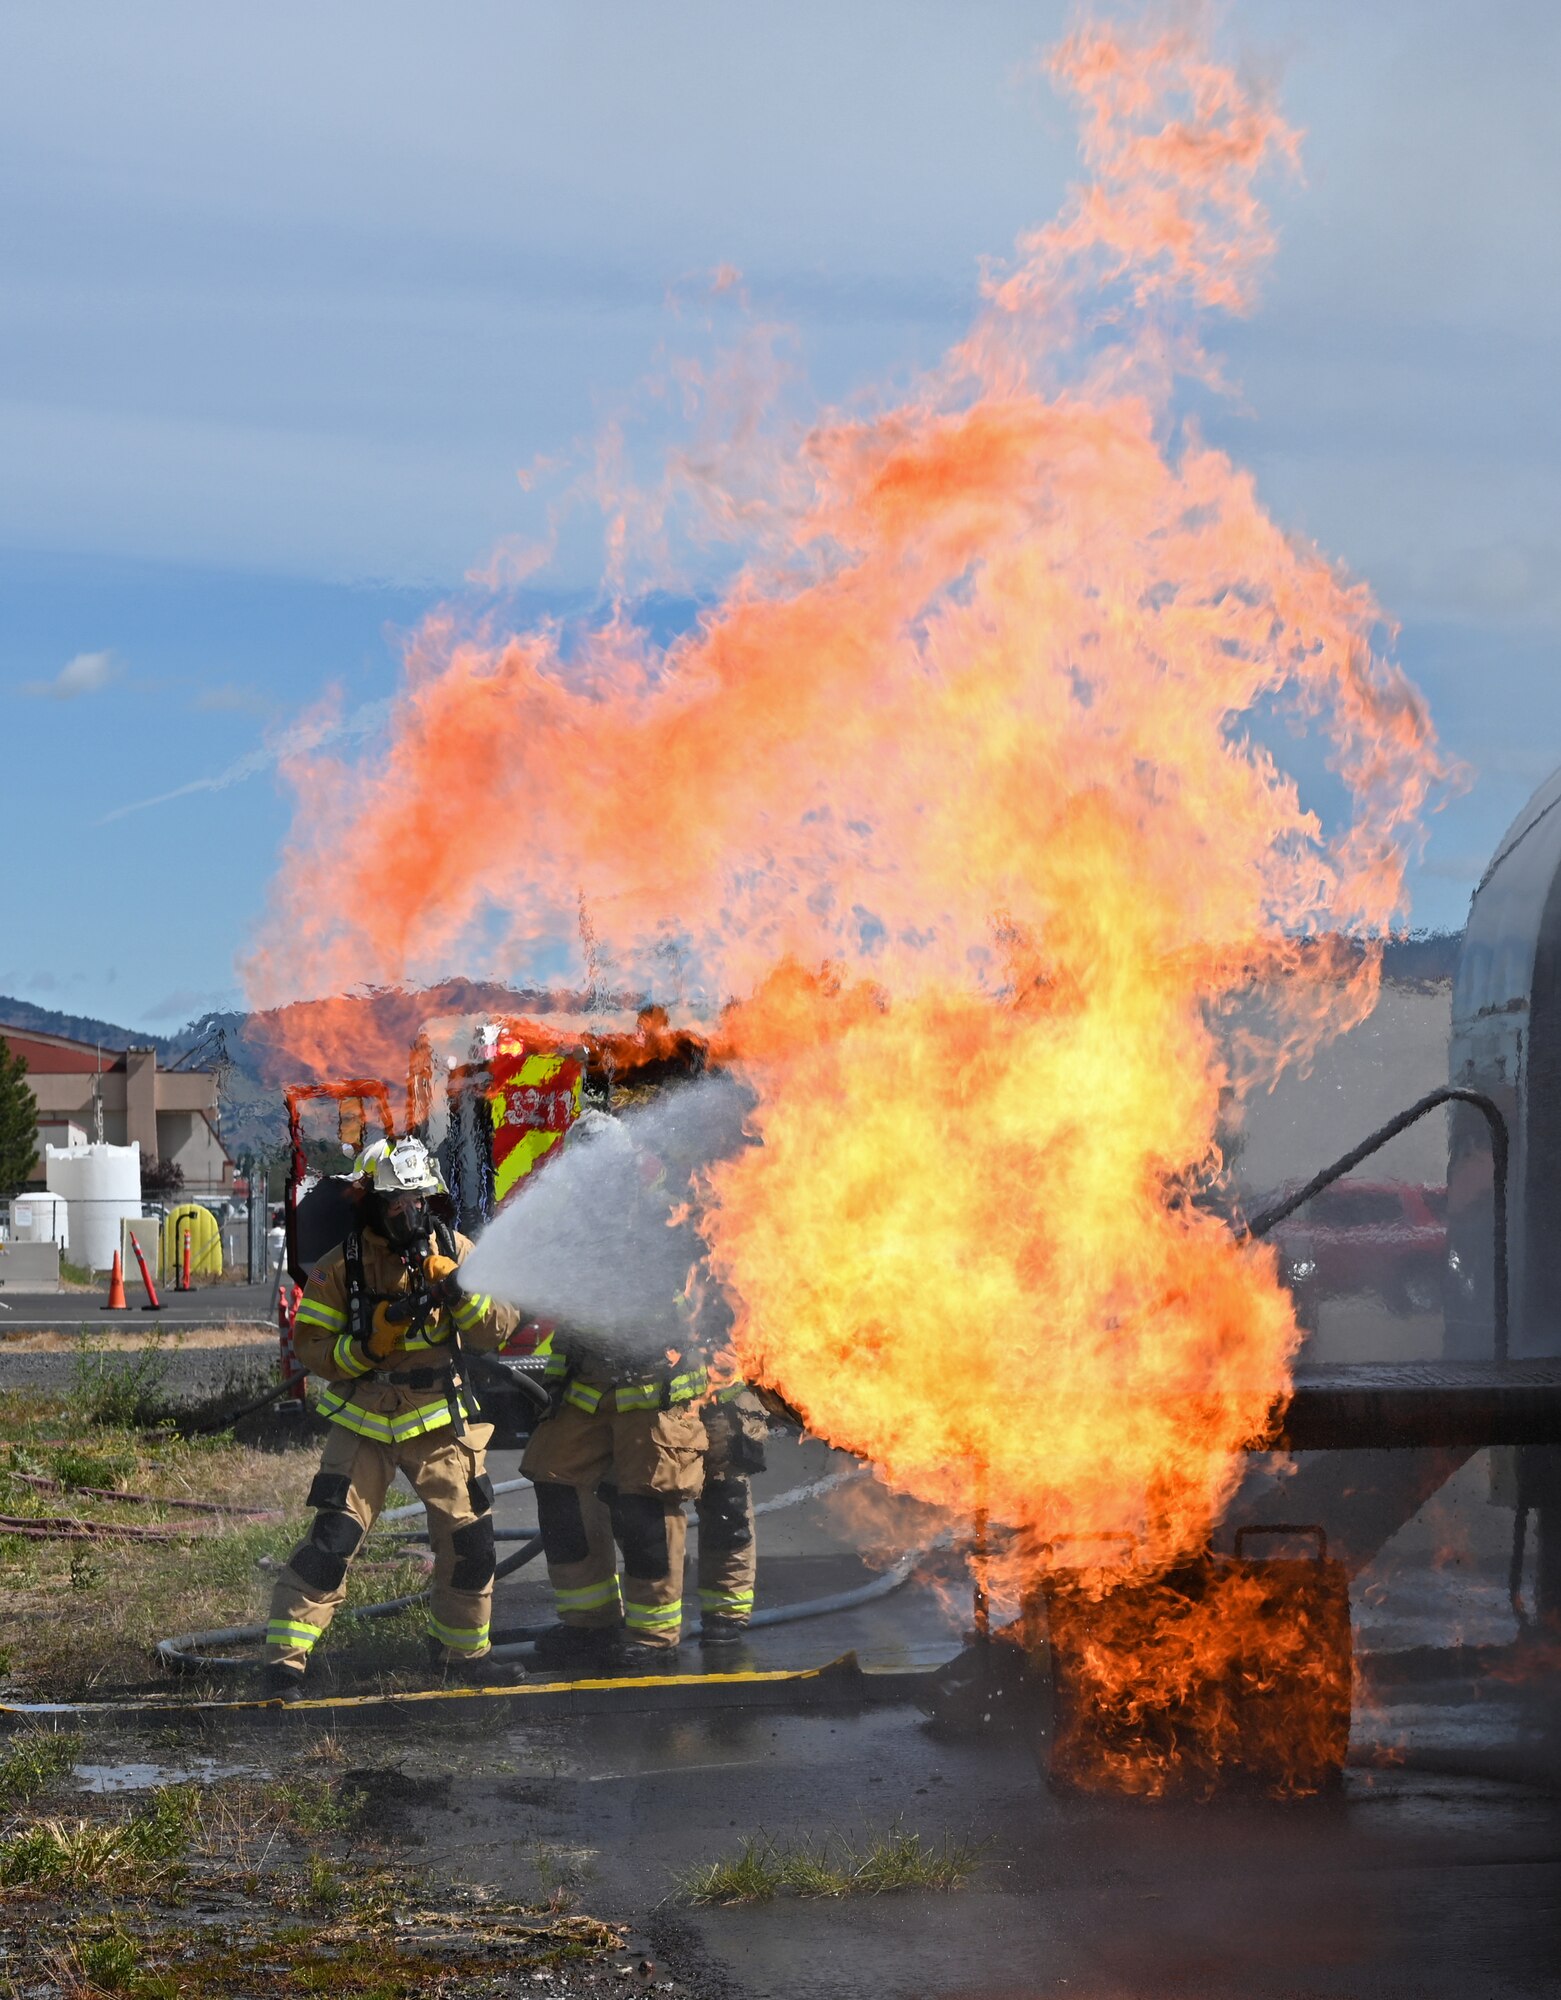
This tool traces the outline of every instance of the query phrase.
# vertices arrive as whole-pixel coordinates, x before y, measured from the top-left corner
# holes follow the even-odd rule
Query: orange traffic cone
[[[116,1248],[113,1259],[109,1296],[105,1305],[100,1309],[106,1311],[129,1311],[124,1285],[121,1254]]]
[[[134,1232],[128,1232],[130,1245],[138,1263],[141,1278],[147,1294],[147,1301],[141,1309],[145,1311],[157,1312],[163,1310],[147,1261]]]

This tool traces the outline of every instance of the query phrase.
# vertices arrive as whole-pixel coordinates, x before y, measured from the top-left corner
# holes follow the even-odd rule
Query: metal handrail
[[[1505,1362],[1509,1357],[1509,1286],[1507,1217],[1510,1144],[1506,1120],[1500,1108],[1485,1094],[1462,1087],[1444,1087],[1423,1097],[1306,1183],[1300,1190],[1251,1219],[1242,1233],[1244,1237],[1260,1238],[1306,1202],[1430,1112],[1449,1102],[1467,1102],[1483,1114],[1491,1134],[1493,1177],[1493,1321],[1495,1360]]]

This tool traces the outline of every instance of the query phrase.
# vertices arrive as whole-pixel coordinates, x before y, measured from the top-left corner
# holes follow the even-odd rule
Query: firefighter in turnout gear
[[[700,1365],[627,1372],[586,1342],[555,1334],[548,1366],[557,1406],[534,1430],[520,1467],[535,1485],[539,1527],[560,1622],[536,1642],[537,1659],[546,1666],[661,1666],[674,1660],[681,1636],[687,1528],[685,1502],[700,1495],[707,1439],[699,1407],[709,1381]],[[623,1551],[623,1579],[618,1576],[617,1547]]]
[[[307,1501],[317,1512],[308,1536],[294,1551],[273,1590],[266,1636],[266,1692],[286,1698],[299,1690],[311,1652],[345,1597],[347,1568],[377,1516],[398,1469],[405,1473],[425,1507],[435,1563],[427,1624],[430,1656],[438,1665],[469,1664],[487,1652],[495,1549],[485,1452],[491,1433],[462,1389],[459,1345],[494,1350],[517,1329],[519,1314],[460,1287],[459,1269],[472,1245],[435,1215],[429,1203],[445,1192],[442,1175],[420,1140],[376,1142],[358,1159],[362,1221],[310,1276],[294,1325],[294,1342],[305,1369],[327,1382],[316,1405],[333,1426]]]
[[[520,1469],[535,1485],[539,1528],[560,1620],[536,1641],[537,1658],[544,1667],[662,1667],[674,1662],[682,1634],[687,1502],[701,1495],[709,1441],[701,1413],[711,1386],[693,1320],[669,1275],[663,1302],[646,1304],[643,1320],[627,1338],[556,1327],[547,1345],[546,1372],[555,1407],[531,1435]],[[623,1262],[635,1270],[689,1268],[669,1237],[670,1202],[664,1168],[652,1154],[637,1155],[637,1187],[629,1199]],[[621,1151],[630,1145],[620,1124],[599,1111],[577,1119],[570,1145],[594,1139]]]

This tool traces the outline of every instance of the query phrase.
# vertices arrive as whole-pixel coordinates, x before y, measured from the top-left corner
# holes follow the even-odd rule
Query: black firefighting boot
[[[679,1668],[681,1659],[676,1645],[656,1644],[625,1637],[618,1642],[612,1657],[612,1665],[616,1672],[635,1675],[676,1672]]]
[[[442,1642],[429,1634],[425,1641],[430,1670],[445,1681],[470,1682],[485,1682],[494,1669],[488,1652],[478,1655],[447,1654]]]
[[[744,1645],[748,1635],[748,1628],[746,1624],[720,1615],[706,1615],[702,1618],[699,1636],[700,1647],[710,1649],[725,1649]]]
[[[543,1631],[534,1642],[534,1658],[537,1665],[551,1669],[576,1670],[607,1667],[611,1664],[622,1626],[583,1627],[559,1623]]]
[[[271,1662],[264,1667],[261,1679],[260,1699],[268,1702],[275,1701],[290,1703],[299,1699],[304,1692],[305,1678],[304,1670],[281,1662]]]

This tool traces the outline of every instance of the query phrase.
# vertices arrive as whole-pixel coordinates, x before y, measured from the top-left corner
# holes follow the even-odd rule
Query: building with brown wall
[[[153,1047],[107,1050],[49,1033],[0,1025],[0,1039],[28,1062],[27,1080],[37,1107],[39,1149],[29,1181],[44,1184],[43,1147],[96,1139],[101,1111],[101,1138],[112,1145],[139,1144],[144,1165],[157,1160],[176,1163],[183,1172],[185,1187],[193,1193],[231,1193],[235,1168],[221,1138],[217,1075],[209,1070],[163,1070]]]

